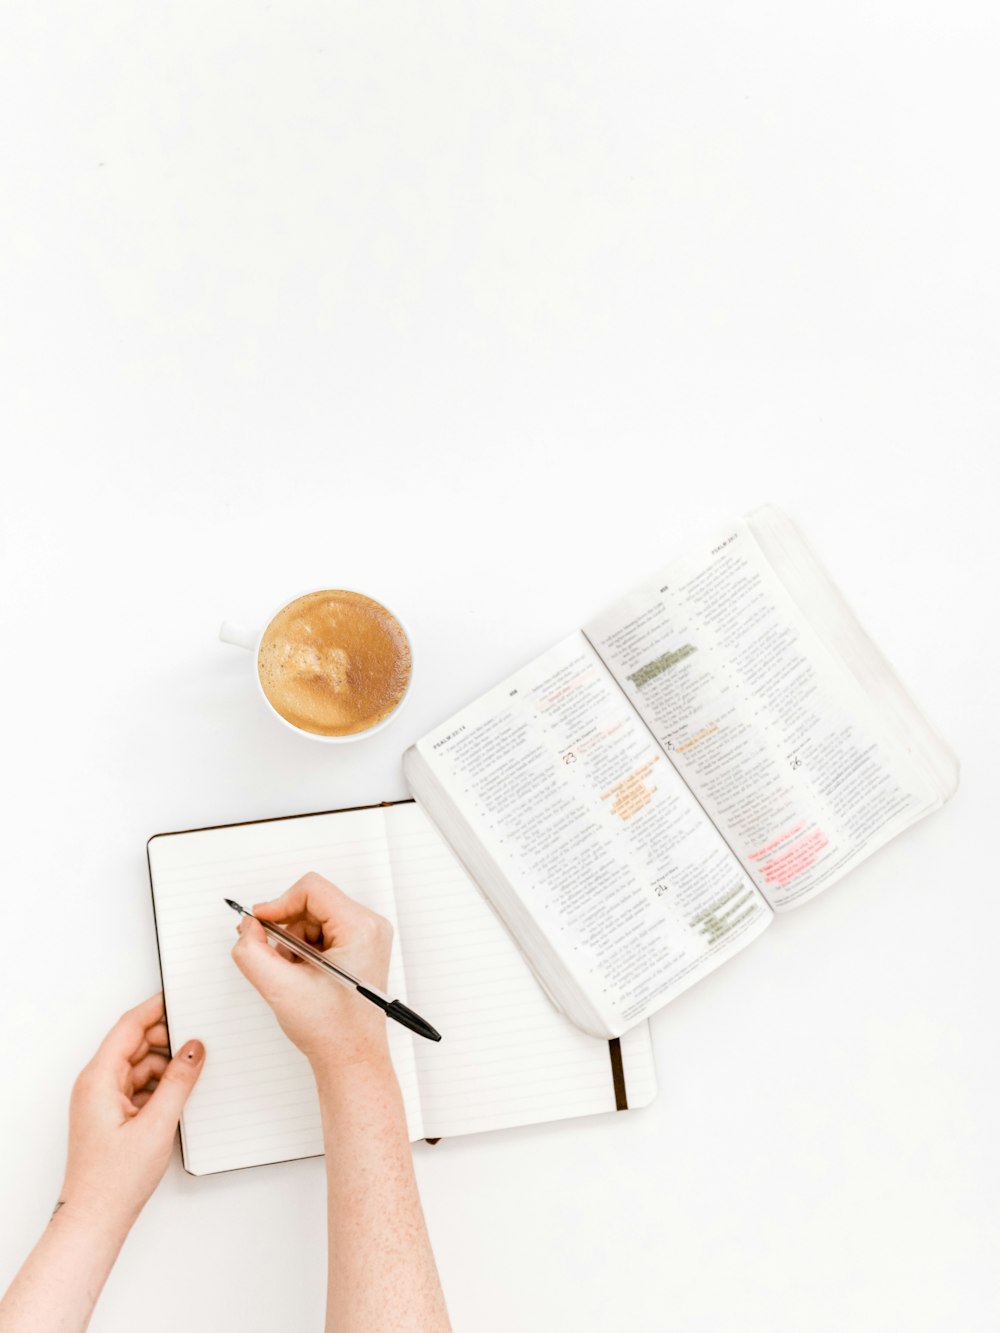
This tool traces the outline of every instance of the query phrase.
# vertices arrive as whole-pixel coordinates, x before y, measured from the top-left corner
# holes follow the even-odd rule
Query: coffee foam
[[[410,646],[401,625],[384,606],[363,594],[344,590],[323,590],[301,596],[277,614],[264,632],[256,662],[263,691],[276,711],[295,727],[321,735],[350,735],[369,729],[389,715],[400,704],[411,675]]]

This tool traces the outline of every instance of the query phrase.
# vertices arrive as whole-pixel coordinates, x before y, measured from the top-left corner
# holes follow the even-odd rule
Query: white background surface
[[[662,1093],[648,1112],[448,1142],[415,1152],[422,1194],[456,1328],[479,1333],[562,1330],[988,1330],[1000,1320],[996,1288],[996,719],[997,21],[993,5],[431,3],[7,3],[0,14],[3,518],[3,925],[0,1284],[8,1279],[49,1215],[60,1183],[69,1083],[117,1013],[158,986],[143,844],[153,831],[400,797],[402,747],[728,516],[772,499],[798,519],[866,625],[964,761],[957,799],[661,1013],[653,1025]],[[319,1160],[194,1181],[174,1163],[123,1252],[94,1320],[96,1333],[320,1328],[324,1286],[323,1174]],[[259,706],[247,656],[214,641],[222,615],[253,622],[303,587],[353,585],[386,598],[410,622],[418,654],[415,693],[391,728],[357,747],[325,748],[290,735]]]

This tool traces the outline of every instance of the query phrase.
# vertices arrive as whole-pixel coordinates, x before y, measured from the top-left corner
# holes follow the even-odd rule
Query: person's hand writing
[[[69,1148],[65,1178],[57,1207],[86,1218],[114,1223],[127,1231],[160,1180],[168,1164],[181,1111],[204,1065],[205,1049],[199,1041],[190,1041],[170,1060],[168,1056],[163,996],[159,993],[121,1016],[75,1083],[70,1104]]]
[[[312,965],[269,943],[260,921],[242,917],[233,956],[240,969],[272,1007],[285,1034],[305,1053],[312,1065],[319,1095],[328,1185],[328,1330],[417,1329],[444,1333],[450,1326],[420,1204],[412,1164],[405,1107],[389,1054],[386,1020],[383,1011]],[[289,930],[360,980],[385,991],[392,943],[392,924],[355,901],[317,873],[307,874],[275,901],[254,905],[254,915]]]
[[[284,1032],[306,1055],[315,1068],[388,1061],[386,1021],[381,1010],[313,966],[270,944],[260,923],[243,916],[238,927],[240,935],[232,956],[243,973],[272,1007]],[[254,916],[281,926],[319,950],[358,979],[385,989],[392,941],[392,923],[353,900],[320,875],[310,871],[278,899],[253,906]]]

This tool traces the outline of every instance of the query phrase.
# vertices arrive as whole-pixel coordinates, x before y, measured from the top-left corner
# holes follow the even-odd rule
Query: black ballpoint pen
[[[397,999],[391,999],[378,988],[361,981],[331,962],[321,953],[279,926],[261,920],[235,901],[226,898],[224,903],[239,914],[257,920],[266,933],[295,955],[325,971],[343,984],[355,990],[363,997],[381,1008],[386,1015],[412,1031],[432,1041],[441,1041],[441,1036],[429,1023]]]

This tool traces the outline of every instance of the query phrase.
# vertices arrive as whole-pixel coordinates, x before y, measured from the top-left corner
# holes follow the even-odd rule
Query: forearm
[[[0,1333],[80,1333],[87,1328],[97,1300],[128,1232],[128,1224],[105,1218],[84,1216],[71,1211],[71,1203],[59,1207],[0,1304]]]
[[[322,1110],[328,1186],[328,1238],[329,1248],[327,1333],[382,1333],[386,1328],[434,1333],[450,1327],[417,1189],[402,1100],[395,1075],[387,1056],[369,1064],[316,1071]]]

